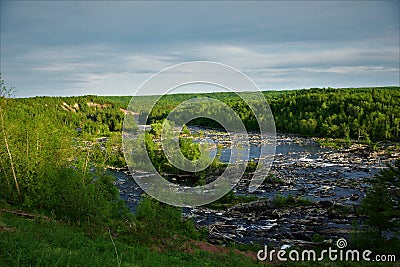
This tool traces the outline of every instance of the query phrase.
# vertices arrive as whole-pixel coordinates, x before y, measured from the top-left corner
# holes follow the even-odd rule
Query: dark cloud
[[[81,93],[83,87],[103,95],[112,92],[112,82],[127,92],[140,83],[150,74],[170,65],[191,60],[204,60],[219,61],[253,73],[255,82],[260,81],[260,87],[266,88],[301,87],[309,84],[313,86],[343,84],[354,85],[399,84],[399,78],[393,70],[399,69],[399,1],[308,1],[202,2],[120,1],[116,2],[102,1],[1,1],[1,53],[0,70],[8,81],[17,87],[21,95]],[[277,78],[273,72],[258,71],[272,68],[291,69]],[[137,79],[131,82],[121,79]],[[104,79],[119,79],[110,82]]]

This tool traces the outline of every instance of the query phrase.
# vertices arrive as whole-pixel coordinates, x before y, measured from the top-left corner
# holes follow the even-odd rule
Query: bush
[[[135,216],[135,220],[138,230],[138,239],[143,242],[158,243],[164,240],[172,238],[178,240],[182,239],[184,240],[188,238],[196,239],[200,238],[201,233],[197,231],[194,226],[193,221],[189,220],[183,220],[181,209],[160,202],[148,196],[144,196],[141,200],[137,208]]]
[[[312,202],[310,200],[300,197],[294,197],[290,194],[286,197],[282,195],[278,194],[273,200],[276,207],[284,207],[303,206],[310,205]]]
[[[37,183],[32,189],[25,192],[23,206],[29,210],[40,210],[57,218],[76,224],[86,223],[102,225],[112,219],[118,219],[125,215],[129,212],[125,204],[119,197],[119,192],[112,182],[114,178],[103,173],[89,174],[83,179],[82,173],[71,168],[62,167],[58,169],[49,170],[36,180],[41,180],[41,184]]]
[[[118,190],[113,183],[113,178],[100,171],[92,172],[91,168],[97,166],[102,158],[91,145],[91,141],[79,142],[75,132],[67,127],[59,117],[60,113],[55,109],[48,108],[54,104],[50,98],[45,104],[39,100],[28,103],[24,100],[18,101],[14,99],[0,97],[0,198],[9,203],[25,209],[39,211],[69,222],[79,224],[83,223],[102,224],[112,219],[127,214],[124,203],[120,200]],[[107,148],[107,152],[112,153],[114,144],[119,138],[118,134]],[[74,116],[75,112],[68,115]]]

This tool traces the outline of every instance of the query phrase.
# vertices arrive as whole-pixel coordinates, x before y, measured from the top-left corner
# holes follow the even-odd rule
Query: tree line
[[[275,116],[275,121],[278,131],[301,134],[301,135],[351,139],[380,140],[399,140],[400,136],[400,87],[385,87],[383,88],[315,89],[303,90],[290,94],[282,94],[280,98],[271,99],[271,107]]]
[[[268,91],[264,93],[275,119],[276,128],[278,132],[297,134],[304,136],[311,136],[363,140],[367,141],[390,140],[400,140],[400,87],[378,87],[376,88],[344,88],[340,89],[326,88],[318,88],[288,91]],[[222,101],[234,110],[245,124],[247,130],[258,131],[258,124],[250,107],[235,93],[206,93],[202,94],[179,94],[162,96],[149,115],[141,109],[140,103],[154,102],[155,96],[137,97],[135,108],[139,114],[139,122],[144,123],[144,118],[148,117],[149,123],[158,122],[167,117],[170,111],[183,101],[198,97],[211,97]],[[191,124],[216,128],[221,127],[217,122],[202,118],[191,121]],[[215,111],[209,110],[210,115]]]

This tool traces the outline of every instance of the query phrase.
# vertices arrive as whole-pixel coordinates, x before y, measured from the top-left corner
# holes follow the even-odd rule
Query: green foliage
[[[191,135],[191,133],[189,129],[185,124],[182,129],[182,134],[185,135]]]
[[[133,221],[114,184],[114,179],[102,171],[108,166],[123,167],[125,163],[122,154],[120,133],[129,97],[105,97],[93,96],[71,97],[42,97],[12,99],[12,89],[7,89],[1,80],[0,93],[0,205],[7,208],[12,207],[39,212],[51,217],[45,220],[27,221],[0,215],[0,265],[16,266],[21,265],[118,265],[121,259],[129,265],[189,265],[196,261],[199,266],[223,264],[228,265],[249,263],[236,257],[218,256],[215,261],[204,259],[205,253],[187,254],[173,251],[189,238],[198,239],[202,234],[194,229],[193,221],[183,221],[180,209],[165,205],[147,197],[142,200]],[[399,139],[400,130],[399,105],[400,89],[396,88],[331,89],[315,89],[286,92],[264,92],[274,114],[278,131],[325,137],[341,138],[347,142],[352,138],[364,139],[368,142],[384,139]],[[395,231],[399,226],[399,164],[397,160],[396,166],[384,171],[376,179],[363,204],[372,233],[381,236],[382,231]],[[176,105],[199,94],[164,95],[150,114],[149,120],[153,123],[152,132],[145,135],[146,148],[155,166],[159,171],[178,174],[183,173],[169,164],[159,145],[158,139],[162,128],[161,122]],[[211,93],[200,95],[217,98],[226,103],[237,112],[248,130],[257,130],[258,126],[248,105],[232,93]],[[190,138],[190,131],[184,126],[179,141],[182,153],[194,163],[200,156],[202,148]],[[252,201],[254,197],[236,196],[231,192],[211,205],[222,208],[241,202]],[[300,198],[279,196],[274,200],[277,207],[307,205],[310,201]],[[215,159],[211,167],[205,171],[194,173],[199,183],[204,184],[208,173],[223,166]],[[154,96],[135,97],[138,101],[139,122],[146,115],[140,108],[153,101]],[[206,119],[197,119],[189,123],[221,128],[219,123]],[[146,245],[154,245],[158,248],[169,248],[170,255],[152,252]],[[94,239],[88,238],[82,229],[96,229]],[[103,232],[106,226],[115,231],[115,247],[112,234]],[[250,163],[247,171],[254,171],[255,163]],[[133,122],[134,116],[128,112],[126,117]],[[136,125],[131,123],[131,130],[136,132]],[[220,110],[208,110],[210,115]],[[60,222],[69,222],[68,226]],[[50,221],[57,218],[58,222]]]
[[[52,176],[45,188],[52,188],[53,192],[43,195],[39,193],[35,196],[26,196],[25,205],[28,209],[40,209],[46,211],[50,211],[56,218],[77,224],[86,223],[100,225],[109,222],[110,219],[118,219],[127,213],[122,202],[119,198],[119,194],[118,190],[113,183],[113,177],[107,175],[103,173],[99,173],[92,177],[92,174],[83,181],[80,173],[70,168],[63,168],[47,174]],[[39,203],[35,203],[39,200],[44,200]]]
[[[24,99],[14,99],[1,97],[0,102],[0,114],[1,118],[0,137],[0,198],[9,203],[18,205],[26,210],[38,210],[66,221],[77,224],[85,223],[96,224],[106,223],[111,219],[119,217],[125,212],[118,190],[113,183],[113,178],[102,172],[102,168],[118,151],[114,153],[114,145],[120,141],[113,137],[109,138],[111,144],[106,143],[102,148],[100,143],[94,143],[76,138],[76,132],[61,120],[57,120],[59,111],[49,107],[54,99],[48,98]],[[64,108],[69,108],[69,113],[76,114],[80,109],[79,104],[73,105],[64,104]],[[78,99],[73,99],[79,103]]]
[[[353,222],[352,246],[359,249],[369,249],[378,254],[391,254],[399,256],[399,251],[400,241],[399,237],[400,221],[400,210],[399,206],[400,200],[400,160],[396,160],[393,165],[389,165],[387,169],[383,169],[378,175],[370,179],[371,187],[367,192],[366,197],[363,199],[358,212],[366,216],[365,221],[366,227],[361,228],[357,222]],[[390,237],[387,236],[388,232]]]
[[[220,148],[218,151],[217,155],[212,163],[209,167],[202,171],[187,172],[181,170],[169,163],[169,162],[161,146],[160,137],[162,132],[168,134],[168,130],[172,130],[172,125],[165,121],[162,123],[153,123],[151,130],[145,133],[145,139],[146,149],[153,166],[155,167],[158,172],[171,174],[192,176],[193,184],[197,183],[201,183],[205,184],[205,176],[220,168],[219,160],[220,154]],[[185,135],[182,133],[178,140],[180,149],[184,157],[190,161],[190,169],[194,170],[205,161],[208,160],[209,155],[206,146],[202,146],[198,143],[194,142],[192,136]],[[167,139],[163,141],[170,141]]]
[[[151,123],[151,128],[150,133],[156,137],[159,138],[161,135],[163,127],[162,128],[162,123],[153,123],[152,125]]]
[[[398,87],[393,88],[365,88],[343,89],[319,89],[301,90],[289,95],[285,95],[280,99],[272,99],[271,108],[274,112],[276,125],[278,130],[306,135],[340,138],[363,138],[368,141],[370,139],[376,140],[383,139],[399,139],[399,128],[398,123],[400,122],[398,101],[400,96],[400,91]]]
[[[32,115],[38,113],[43,114],[50,118],[57,127],[66,126],[68,129],[73,130],[83,136],[90,135],[103,136],[107,136],[114,132],[120,132],[122,129],[122,123],[124,118],[124,114],[119,107],[106,101],[105,98],[97,96],[81,96],[79,97],[42,97],[26,98],[10,99],[13,104],[23,108],[27,108]]]
[[[202,251],[195,251],[191,253],[185,252],[182,245],[170,250],[161,252],[157,247],[150,248],[149,246],[135,242],[126,242],[130,237],[122,234],[103,232],[94,236],[90,236],[81,228],[54,221],[37,219],[31,220],[22,218],[13,214],[0,213],[0,266],[120,266],[227,266],[258,266],[253,260],[241,255],[231,253],[226,255],[214,254]]]
[[[255,160],[250,160],[247,165],[245,171],[249,173],[250,173],[254,172],[257,168],[258,164],[258,162],[253,161]]]
[[[368,143],[372,140],[400,140],[400,105],[400,87],[381,87],[379,88],[348,88],[334,89],[330,88],[287,91],[270,91],[264,93],[274,115],[276,127],[279,132],[299,134],[306,136],[315,136],[333,138],[340,138],[345,140],[354,139],[364,140]],[[186,100],[196,97],[206,97],[215,98],[224,102],[236,112],[243,121],[248,130],[258,130],[258,126],[253,113],[248,105],[234,93],[209,93],[205,94],[188,94],[166,95],[161,97],[149,116],[149,121],[154,123],[165,118],[174,107]],[[192,121],[188,125],[200,125],[212,128],[222,128],[217,122],[204,118],[200,118]],[[155,95],[145,97],[136,97],[137,103],[137,112],[141,111],[141,101],[145,105],[148,101],[155,100]],[[216,114],[219,110],[208,109],[204,105],[204,110],[209,114]]]
[[[315,233],[314,235],[313,233],[312,240],[312,241],[318,243],[322,242],[327,238],[323,235],[321,235],[317,233]]]
[[[135,221],[140,234],[136,237],[142,242],[147,243],[158,243],[166,240],[175,238],[176,243],[177,242],[184,240],[188,238],[196,239],[200,239],[200,232],[197,232],[192,221],[191,220],[185,221],[182,218],[182,213],[180,208],[174,207],[160,202],[148,196],[144,196],[141,200],[137,208],[135,216]]]
[[[121,168],[126,167],[126,163],[123,155],[121,137],[121,133],[113,133],[108,137],[99,138],[90,142],[84,142],[82,152],[89,157],[89,161],[94,164],[98,167],[104,168],[111,167]]]
[[[313,234],[312,238],[313,242],[318,243],[319,243],[323,242],[326,238],[326,236],[318,234]]]
[[[324,138],[318,138],[320,139],[316,139],[316,142],[322,147],[336,148],[337,149],[345,147],[349,147],[352,143],[349,139],[342,139]]]
[[[374,254],[396,255],[396,260],[400,256],[398,248],[400,247],[400,239],[395,237],[389,239],[385,239],[381,237],[376,229],[372,228],[366,228],[362,229],[358,222],[355,219],[352,224],[353,231],[350,238],[350,244],[351,248],[360,250],[365,250],[367,249],[373,251]]]
[[[274,184],[285,185],[286,183],[283,179],[278,177],[275,175],[271,173],[269,173],[267,177],[264,181],[263,183],[266,184]]]
[[[313,203],[309,200],[301,197],[294,197],[290,194],[286,197],[280,194],[279,194],[273,199],[275,207],[287,207],[302,206],[306,206],[311,204]]]
[[[231,207],[240,203],[246,203],[258,200],[258,197],[249,195],[236,195],[232,190],[219,199],[207,205],[208,208],[219,210],[224,209]]]
[[[200,151],[200,147],[198,143],[194,143],[191,138],[179,138],[179,142],[180,148],[182,153],[185,157],[186,158],[191,161],[194,161],[200,158],[201,153]]]
[[[348,139],[350,138],[364,140],[368,143],[372,140],[400,140],[400,112],[398,103],[400,99],[400,87],[383,87],[376,88],[319,89],[315,88],[306,90],[264,92],[275,118],[276,127],[278,131],[313,136]],[[115,97],[83,96],[81,97],[39,97],[17,100],[18,102],[41,108],[46,107],[46,113],[52,113],[53,118],[58,120],[71,129],[81,129],[83,134],[98,135],[106,136],[113,132],[121,131],[124,115],[121,109],[127,108],[130,97]],[[186,100],[196,97],[206,97],[215,98],[222,101],[234,109],[243,121],[248,130],[257,130],[258,127],[251,109],[235,93],[208,93],[206,94],[188,94],[166,95],[161,97],[149,116],[149,122],[156,123],[162,121],[174,107]],[[159,96],[135,96],[135,112],[141,113],[142,109]],[[213,128],[221,128],[220,124],[205,118],[200,118],[190,122],[189,125],[201,125]],[[219,112],[211,109],[207,111],[210,115]]]
[[[382,238],[383,231],[391,231],[398,234],[400,223],[400,205],[399,207],[400,199],[400,160],[396,160],[393,166],[388,165],[388,169],[383,169],[380,173],[370,180],[372,186],[368,191],[366,196],[363,200],[361,206],[361,212],[367,216],[366,224],[378,233],[378,238]]]

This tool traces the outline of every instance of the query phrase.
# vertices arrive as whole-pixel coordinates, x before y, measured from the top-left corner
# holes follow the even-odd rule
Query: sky
[[[15,88],[17,98],[45,95],[63,96],[95,94],[100,95],[134,95],[141,84],[154,74],[172,65],[192,61],[211,61],[229,65],[241,71],[256,83],[261,90],[277,90],[328,87],[400,86],[400,50],[400,6],[399,1],[233,1],[210,2],[206,1],[146,1],[1,1],[0,18],[0,72],[7,85]],[[157,94],[159,87],[141,94]],[[215,90],[207,86],[207,90]]]

